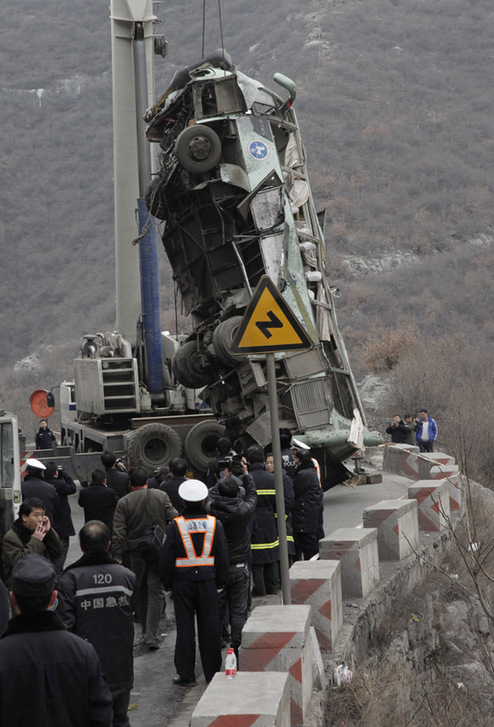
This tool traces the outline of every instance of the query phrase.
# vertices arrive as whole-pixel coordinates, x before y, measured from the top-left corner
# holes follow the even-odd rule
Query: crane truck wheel
[[[214,331],[213,336],[213,345],[215,352],[222,362],[230,366],[235,366],[241,361],[245,360],[246,356],[235,356],[230,353],[230,348],[236,332],[242,320],[242,316],[234,316],[218,324]]]
[[[169,426],[159,423],[151,423],[142,426],[135,431],[129,439],[127,447],[129,458],[133,466],[138,466],[142,467],[148,471],[152,471],[158,467],[169,464],[170,460],[181,455],[182,450],[182,446],[180,438],[176,432]]]
[[[196,341],[188,341],[178,349],[172,359],[172,370],[175,377],[182,385],[188,388],[195,389],[200,388],[215,381],[215,375],[211,368],[204,366],[198,350]]]
[[[225,436],[226,430],[224,426],[215,421],[210,420],[201,422],[193,426],[189,431],[186,437],[184,445],[188,463],[192,468],[194,472],[199,471],[206,474],[210,460],[217,455],[216,446],[218,438]]]
[[[221,156],[221,140],[213,129],[203,124],[196,124],[186,128],[178,135],[175,144],[175,155],[180,164],[188,171],[192,173],[203,173],[208,171],[218,164]]]

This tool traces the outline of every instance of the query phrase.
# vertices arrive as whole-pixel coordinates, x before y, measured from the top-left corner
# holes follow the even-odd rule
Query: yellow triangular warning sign
[[[311,348],[313,344],[309,336],[287,304],[275,285],[268,276],[263,275],[245,312],[230,349],[232,354],[263,353]]]

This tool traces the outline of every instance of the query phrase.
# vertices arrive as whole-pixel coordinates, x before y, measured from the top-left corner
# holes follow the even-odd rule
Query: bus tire
[[[231,345],[238,328],[242,320],[242,316],[234,316],[218,324],[214,331],[213,336],[213,346],[216,354],[224,364],[231,366],[235,366],[245,360],[246,356],[239,355],[235,356],[230,351]]]
[[[211,383],[215,380],[214,372],[209,368],[204,368],[197,346],[197,342],[193,340],[187,342],[180,347],[172,358],[172,370],[175,377],[179,383],[188,388],[195,389],[201,388]]]
[[[207,172],[217,165],[221,156],[221,140],[213,129],[203,124],[193,124],[195,125],[185,128],[178,136],[175,143],[175,154],[179,162],[187,171],[197,174]]]

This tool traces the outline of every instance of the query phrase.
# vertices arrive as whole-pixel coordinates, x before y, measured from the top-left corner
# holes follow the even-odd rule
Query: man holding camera
[[[416,429],[415,433],[416,441],[419,446],[421,452],[433,452],[433,444],[437,436],[437,425],[435,420],[428,415],[427,409],[421,409],[419,413],[419,417],[416,421]]]
[[[61,575],[68,553],[70,536],[75,535],[75,531],[71,516],[71,511],[68,496],[76,493],[76,486],[74,481],[64,470],[62,465],[57,466],[55,462],[51,461],[47,463],[43,479],[54,487],[59,497],[59,508],[55,511],[54,522],[54,527],[62,543],[63,549],[62,555],[55,564],[57,575]]]
[[[253,478],[249,473],[246,460],[236,454],[231,464],[225,464],[224,477],[218,481],[217,486],[210,490],[209,512],[222,523],[228,547],[230,564],[226,586],[218,595],[218,604],[220,623],[223,624],[228,605],[228,610],[232,644],[238,660],[238,650],[241,643],[241,633],[247,618],[250,582],[251,540],[251,527],[257,503],[257,493]],[[241,490],[240,481],[243,487],[243,497]]]
[[[391,435],[391,442],[400,444],[407,443],[409,435],[410,429],[406,423],[402,420],[400,415],[396,414],[388,427],[387,426],[386,433]]]

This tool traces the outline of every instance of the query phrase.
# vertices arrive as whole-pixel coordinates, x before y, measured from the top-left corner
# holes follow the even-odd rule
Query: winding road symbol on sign
[[[259,282],[237,330],[230,349],[231,354],[259,354],[282,351],[310,349],[314,344],[302,324],[297,318],[269,276],[263,276]]]
[[[283,324],[277,316],[272,312],[274,311],[269,311],[267,314],[269,321],[256,322],[256,326],[260,329],[267,339],[271,338],[272,334],[269,328],[282,328]]]

